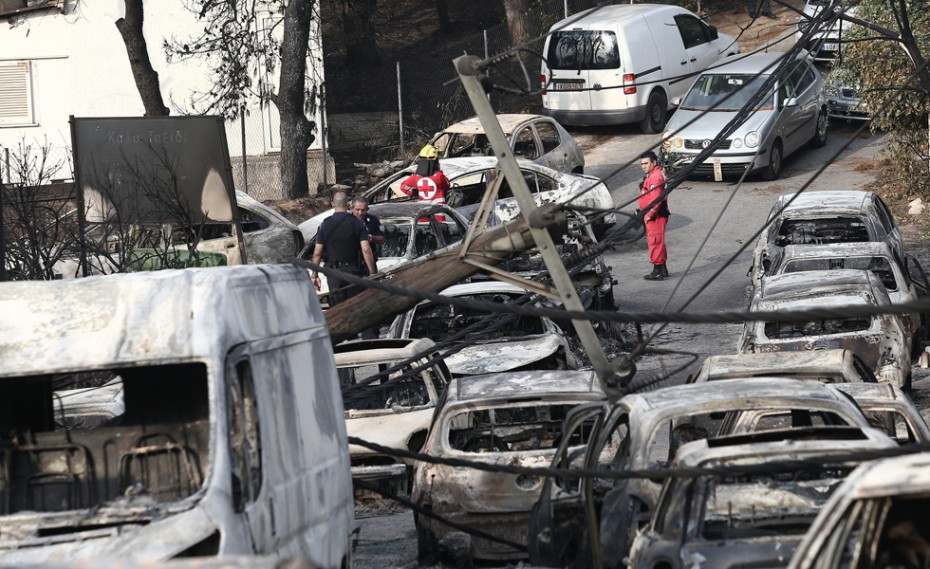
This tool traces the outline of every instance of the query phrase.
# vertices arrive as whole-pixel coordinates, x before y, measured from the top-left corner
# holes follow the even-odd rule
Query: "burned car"
[[[588,436],[591,441],[583,455],[583,468],[621,471],[666,468],[680,446],[687,442],[728,435],[734,432],[771,432],[776,434],[791,429],[808,429],[809,435],[825,439],[850,437],[849,429],[874,432],[866,418],[851,399],[818,382],[767,377],[729,380],[725,390],[715,383],[700,383],[668,387],[649,392],[626,395],[615,403],[583,405],[573,410],[566,419],[565,436],[575,436],[575,430],[593,430]],[[531,513],[529,539],[530,559],[535,563],[577,568],[596,566],[616,567],[627,554],[637,531],[647,522],[656,504],[663,480],[648,478],[610,480],[546,478],[546,486]],[[747,409],[788,412],[789,422],[741,420],[741,415]],[[552,463],[553,467],[565,468],[577,459],[561,445]]]
[[[774,275],[816,270],[829,270],[844,269],[867,270],[876,274],[884,285],[892,304],[899,304],[913,302],[927,295],[927,285],[911,279],[902,266],[901,260],[897,258],[887,243],[874,241],[862,243],[836,243],[828,246],[806,245],[789,245],[774,256],[767,274]],[[913,335],[920,333],[923,319],[919,312],[899,314],[905,328]]]
[[[168,226],[141,230],[147,237],[123,236],[120,227],[107,223],[88,224],[85,240],[91,252],[87,258],[88,274],[102,274],[194,266],[239,265],[241,260],[235,225],[230,223],[211,222],[194,227]],[[292,258],[304,245],[303,235],[296,225],[279,213],[241,191],[236,191],[236,199],[248,264],[280,263]],[[70,255],[65,255],[52,266],[57,278],[73,278],[83,276],[78,251]],[[139,233],[139,226],[133,226],[132,232]]]
[[[347,431],[349,435],[384,446],[419,451],[425,442],[434,408],[451,378],[450,372],[442,359],[431,361],[435,356],[432,340],[424,338],[413,340],[363,340],[344,342],[334,346],[335,360],[343,390]],[[353,478],[386,481],[402,492],[407,492],[408,475],[412,464],[356,445],[349,445]]]
[[[688,383],[757,377],[776,377],[817,381],[824,383],[876,383],[877,379],[872,371],[859,356],[850,350],[842,349],[830,349],[807,352],[774,352],[708,356],[695,376],[688,377]]]
[[[585,158],[580,146],[571,134],[554,119],[547,116],[532,114],[499,114],[496,118],[510,143],[510,147],[516,157],[535,161],[558,171],[580,174],[584,172]],[[476,116],[448,126],[436,134],[429,144],[436,148],[442,159],[466,156],[493,156],[494,152],[487,137],[484,127]]]
[[[418,258],[461,241],[466,233],[468,222],[460,215],[447,206],[412,201],[406,202],[376,204],[369,206],[369,212],[380,219],[385,239],[384,243],[373,247],[377,260],[378,272],[385,272],[404,265]],[[300,253],[298,257],[311,262],[316,243],[315,233]],[[328,294],[328,281],[322,272],[319,277],[321,282],[320,295]],[[320,222],[331,214],[317,220]]]
[[[930,429],[909,396],[898,387],[892,384],[883,383],[879,384],[838,384],[831,387],[853,398],[873,427],[882,431],[901,445],[930,442]]]
[[[894,443],[880,433],[855,429],[786,431],[776,442],[769,437],[740,436],[697,441],[685,444],[677,452],[671,468],[729,469],[733,474],[668,479],[664,485],[655,512],[648,526],[637,535],[631,549],[629,567],[633,569],[690,569],[698,559],[701,569],[726,569],[736,565],[774,568],[787,565],[792,553],[830,496],[858,463],[843,457],[851,453],[894,448]],[[817,460],[819,467],[789,470],[777,464]]]
[[[335,569],[349,565],[353,511],[349,456],[340,393],[325,319],[304,271],[288,264],[157,271],[44,282],[0,283],[0,510],[0,557],[6,566],[46,566],[57,561],[96,563],[105,558],[150,564],[180,558],[257,554],[308,559],[314,566]]]
[[[851,473],[824,506],[791,559],[788,569],[809,569],[829,567],[846,567],[862,569],[925,569],[930,561],[930,452],[865,462]]]
[[[608,187],[595,176],[562,172],[531,161],[519,159],[518,164],[522,175],[537,205],[545,203],[569,203],[582,208],[613,210],[614,204]],[[474,156],[442,159],[439,164],[452,185],[445,195],[447,205],[460,211],[464,217],[469,218],[473,215],[486,190],[487,185],[502,175],[495,156]],[[364,193],[371,204],[389,201],[407,201],[412,199],[400,191],[401,183],[415,172],[416,166],[410,166],[393,174],[375,185]],[[519,214],[519,208],[507,182],[505,180],[499,189],[493,213],[500,222],[513,221]],[[307,239],[314,236],[319,223],[333,212],[329,210],[302,223],[298,226]],[[594,229],[599,237],[618,220],[617,213],[610,212],[598,219]]]
[[[439,345],[456,336],[458,344],[453,352],[445,355],[445,361],[454,376],[488,374],[508,371],[576,369],[578,362],[563,331],[551,319],[540,316],[518,316],[510,314],[497,314],[481,309],[469,309],[444,303],[425,301],[395,318],[387,333],[389,338],[430,338]],[[441,292],[443,296],[484,301],[508,305],[529,294],[526,290],[511,284],[494,281],[482,281],[451,286]]]
[[[911,381],[911,333],[897,316],[890,314],[842,317],[843,310],[852,306],[886,307],[892,304],[880,278],[871,271],[844,269],[832,271],[809,271],[769,276],[763,279],[759,294],[751,302],[750,311],[774,312],[779,311],[789,312],[815,308],[836,310],[837,316],[801,322],[782,322],[767,320],[746,322],[737,348],[740,353],[754,353],[812,351],[834,348],[845,348],[856,352],[874,372],[879,381],[887,382],[909,390]]]
[[[566,438],[562,432],[563,420],[570,409],[579,404],[602,400],[605,396],[594,373],[581,371],[545,372],[530,371],[458,378],[451,382],[445,398],[437,409],[424,450],[427,455],[443,458],[456,458],[510,466],[544,467],[550,463],[558,445],[579,453],[589,441],[588,432],[577,432]],[[543,477],[478,471],[470,468],[418,462],[415,471],[412,502],[455,523],[478,529],[516,544],[526,544],[526,523],[530,509],[544,488]],[[419,557],[422,563],[434,559],[438,542],[454,528],[426,516],[416,515],[416,521]],[[498,560],[526,557],[524,553],[505,544],[474,535],[472,542],[474,558]]]
[[[566,266],[576,291],[585,308],[593,310],[612,310],[616,309],[613,287],[617,282],[613,277],[603,255],[597,254],[571,267]],[[598,240],[588,219],[578,212],[568,211],[564,222],[549,227],[555,247],[563,261],[567,263],[581,255],[587,250],[597,246]],[[527,251],[497,265],[497,267],[519,277],[532,280],[548,272],[543,259],[537,248]],[[570,333],[574,330],[569,320],[561,321],[557,323],[565,331]],[[475,275],[472,280],[479,280],[482,275]],[[602,323],[593,323],[597,327]]]
[[[871,429],[866,418],[851,399],[817,382],[765,377],[727,380],[726,390],[717,382],[675,386],[644,393],[626,395],[617,402],[579,406],[566,417],[565,437],[576,437],[576,431],[585,432],[591,441],[583,455],[583,468],[621,471],[666,468],[680,445],[687,442],[742,432],[769,432],[815,425],[863,430]],[[534,564],[574,568],[589,567],[598,554],[603,567],[616,567],[627,554],[635,534],[648,520],[655,507],[663,480],[650,478],[610,480],[548,478],[531,516],[529,538],[530,557]],[[787,413],[790,421],[740,421],[741,415],[747,409],[758,411],[768,410]],[[561,444],[550,466],[565,468],[576,460],[574,453]]]
[[[768,216],[768,224],[756,243],[753,253],[753,264],[750,270],[751,279],[756,282],[768,272],[774,258],[783,247],[790,245],[832,245],[837,243],[883,241],[890,246],[893,254],[902,262],[906,257],[903,237],[890,210],[880,197],[873,192],[853,191],[818,191],[784,195],[777,198]]]

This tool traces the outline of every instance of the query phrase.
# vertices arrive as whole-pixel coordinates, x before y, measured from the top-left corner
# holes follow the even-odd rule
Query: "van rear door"
[[[619,85],[621,76],[620,59],[616,35],[613,31],[605,30],[572,29],[553,32],[548,41],[546,55],[551,81],[543,98],[543,107],[554,110],[589,111],[594,109],[617,108],[617,103],[605,105],[594,101],[602,93],[615,93],[616,90],[598,91],[594,90],[613,85]]]

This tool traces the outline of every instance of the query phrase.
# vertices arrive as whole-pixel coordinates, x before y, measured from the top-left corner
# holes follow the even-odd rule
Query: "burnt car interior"
[[[494,409],[472,410],[461,413],[452,418],[448,439],[452,448],[459,451],[476,453],[499,452],[520,452],[553,449],[558,448],[562,433],[563,421],[572,404],[537,404],[512,407],[499,407]],[[570,446],[582,445],[587,443],[586,435],[590,435],[590,429],[580,429],[572,433],[573,440],[569,441]]]
[[[466,308],[444,304],[427,304],[417,308],[412,321],[409,338],[429,338],[438,343],[448,339],[485,318],[490,314],[483,310]],[[539,317],[502,315],[501,318],[510,318],[512,323],[500,327],[484,328],[478,342],[505,338],[512,338],[546,333],[545,325]],[[516,300],[513,296],[501,293],[490,293],[470,296],[471,299],[505,304]]]
[[[387,363],[339,368],[340,381],[347,381],[343,387],[353,386],[344,392],[345,410],[359,410],[392,409],[396,407],[416,407],[428,405],[430,401],[429,392],[425,381],[431,381],[439,393],[446,387],[440,377],[434,372],[434,368],[425,369],[419,364],[408,365],[391,373],[389,377],[384,377],[383,371],[394,364]]]
[[[866,224],[862,219],[854,217],[834,217],[836,218],[812,219],[788,219],[782,222],[775,237],[775,244],[779,246],[794,245],[842,243],[847,242],[870,242],[870,238]]]
[[[870,329],[872,322],[867,316],[841,319],[827,319],[804,322],[766,322],[764,326],[764,333],[766,338],[773,339],[800,338],[804,337],[839,334],[866,331]]]
[[[803,535],[812,523],[820,508],[848,474],[851,468],[829,468],[822,470],[726,477],[708,482],[701,498],[704,502],[704,518],[701,525],[701,536],[708,540],[735,539],[788,535]],[[757,499],[764,495],[767,507],[759,508]]]
[[[8,378],[0,381],[0,514],[5,515],[23,511],[56,512],[94,507],[122,497],[143,495],[156,502],[176,501],[193,494],[202,484],[205,461],[208,456],[210,431],[207,373],[205,364],[192,363]],[[122,384],[121,401],[114,401],[111,390],[95,404],[93,389]],[[88,394],[79,405],[74,405],[69,393],[84,388]]]

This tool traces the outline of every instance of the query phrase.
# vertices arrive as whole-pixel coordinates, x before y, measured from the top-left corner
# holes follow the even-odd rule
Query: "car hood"
[[[428,430],[435,406],[431,404],[414,408],[406,407],[398,407],[391,409],[356,411],[350,410],[346,412],[346,425],[348,436],[352,436],[387,447],[406,449],[408,445],[408,440],[415,432]],[[359,456],[377,454],[374,450],[355,445],[349,445],[349,451],[351,456]]]
[[[556,352],[564,344],[556,334],[543,334],[541,335],[504,339],[497,341],[473,344],[446,358],[446,362],[451,372],[456,375],[475,375],[508,371],[529,365],[544,359]]]
[[[665,131],[672,133],[670,138],[702,139],[712,139],[719,134],[724,127],[736,116],[737,111],[708,112],[684,109],[680,109],[675,112]],[[752,113],[743,124],[739,127],[731,137],[743,137],[747,133],[760,129],[764,123],[774,111],[770,110],[760,110]]]

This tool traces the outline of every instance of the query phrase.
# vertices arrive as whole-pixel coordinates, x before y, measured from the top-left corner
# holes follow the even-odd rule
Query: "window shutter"
[[[7,63],[0,63],[0,126],[17,126],[29,124],[34,124],[31,76],[31,64],[27,61]]]

